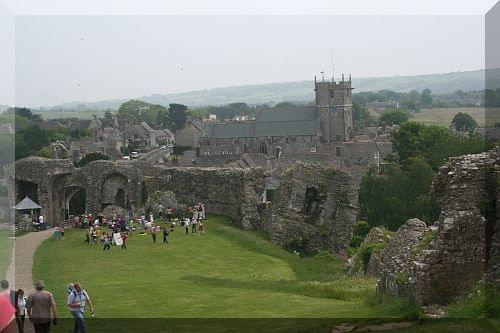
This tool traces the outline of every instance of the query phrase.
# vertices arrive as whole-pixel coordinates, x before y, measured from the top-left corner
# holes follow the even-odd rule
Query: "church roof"
[[[315,107],[306,107],[304,108],[270,109],[261,111],[257,115],[255,120],[249,121],[234,122],[212,123],[205,124],[202,135],[203,138],[234,138],[238,137],[243,138],[279,136],[285,135],[290,136],[305,136],[316,135],[317,131],[317,117]]]

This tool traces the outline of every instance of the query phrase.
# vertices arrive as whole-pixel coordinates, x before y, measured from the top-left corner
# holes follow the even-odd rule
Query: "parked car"
[[[122,159],[125,160],[130,160],[130,156],[123,156]]]
[[[165,149],[166,147],[166,145],[164,145],[160,146],[161,149]]]
[[[139,157],[139,153],[134,151],[134,152],[131,153],[130,156],[132,159],[135,159]]]

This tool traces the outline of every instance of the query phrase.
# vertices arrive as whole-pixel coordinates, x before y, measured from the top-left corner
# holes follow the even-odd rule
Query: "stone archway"
[[[101,207],[99,208],[103,209],[110,205],[115,205],[124,208],[128,209],[130,205],[129,182],[127,177],[120,173],[113,173],[104,177],[101,187]]]
[[[59,219],[67,220],[71,215],[79,215],[85,213],[86,209],[86,189],[81,186],[72,185],[72,186],[62,188],[58,191],[57,196],[58,197],[57,212],[56,212]],[[83,203],[81,198],[83,195]]]

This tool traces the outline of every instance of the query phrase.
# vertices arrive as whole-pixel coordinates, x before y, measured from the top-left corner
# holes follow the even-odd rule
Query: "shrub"
[[[368,222],[364,221],[357,221],[354,225],[354,229],[353,234],[355,236],[360,236],[363,240],[365,236],[369,233],[370,229]]]
[[[351,247],[355,248],[359,248],[359,247],[363,241],[363,238],[360,236],[355,235],[355,236],[352,237],[350,244]]]

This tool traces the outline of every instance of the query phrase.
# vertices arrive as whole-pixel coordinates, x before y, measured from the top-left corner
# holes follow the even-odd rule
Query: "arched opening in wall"
[[[35,183],[28,181],[17,181],[16,184],[16,203],[20,201],[26,197],[26,196],[37,203],[39,202],[38,199],[38,185]]]
[[[316,215],[319,209],[320,201],[319,194],[319,190],[313,187],[308,187],[306,190],[304,203],[303,212],[308,215]]]
[[[126,203],[125,192],[122,188],[118,189],[115,197],[115,201],[114,204],[121,207],[126,207]]]
[[[128,179],[123,175],[118,173],[114,173],[107,176],[102,183],[101,188],[101,210],[110,205],[116,205],[120,207],[128,209],[131,201],[129,197],[130,195],[128,191],[129,189]]]
[[[86,211],[86,196],[85,189],[82,188],[77,190],[73,193],[69,199],[69,203],[68,212],[69,215],[81,215],[85,213]]]

